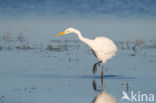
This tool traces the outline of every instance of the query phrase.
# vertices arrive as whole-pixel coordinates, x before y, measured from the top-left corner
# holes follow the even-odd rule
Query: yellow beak
[[[64,32],[62,32],[56,35],[57,36],[59,36],[65,34],[65,30]]]

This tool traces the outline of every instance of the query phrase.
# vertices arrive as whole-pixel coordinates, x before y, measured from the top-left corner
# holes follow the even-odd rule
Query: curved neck
[[[81,31],[77,31],[74,33],[76,33],[79,39],[83,42],[85,42],[85,39],[80,32]]]
[[[83,35],[79,32],[81,31],[76,30],[78,31],[75,32],[80,40],[85,43],[89,46],[92,47],[92,40],[89,39],[82,36]]]

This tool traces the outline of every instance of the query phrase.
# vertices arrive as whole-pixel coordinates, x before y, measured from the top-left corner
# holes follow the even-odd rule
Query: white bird
[[[96,37],[96,38],[92,40],[84,37],[82,36],[80,31],[74,28],[69,28],[64,31],[56,35],[57,36],[61,36],[59,35],[73,33],[77,34],[78,38],[83,42],[89,46],[92,50],[94,54],[99,60],[99,62],[95,63],[93,69],[93,73],[95,73],[97,69],[97,64],[101,63],[102,61],[102,70],[101,75],[103,75],[103,72],[104,64],[106,61],[116,55],[114,54],[117,52],[117,48],[113,41],[106,37]]]

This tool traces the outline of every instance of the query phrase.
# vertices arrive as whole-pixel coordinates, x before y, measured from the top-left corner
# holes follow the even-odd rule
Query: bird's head
[[[73,33],[77,33],[79,31],[77,29],[71,28],[67,28],[66,30],[56,35],[57,36],[59,36],[65,34]]]

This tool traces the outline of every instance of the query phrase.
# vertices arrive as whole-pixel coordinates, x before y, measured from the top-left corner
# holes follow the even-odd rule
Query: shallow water
[[[93,75],[92,70],[94,63],[98,61],[92,54],[91,50],[87,46],[82,43],[78,41],[68,41],[65,47],[64,44],[66,42],[57,42],[55,40],[50,42],[52,44],[56,43],[54,48],[50,48],[46,47],[40,48],[23,48],[17,48],[13,47],[9,49],[3,47],[0,51],[0,66],[1,70],[0,75],[0,83],[1,81],[0,90],[0,103],[32,103],[36,102],[41,103],[58,103],[62,102],[69,103],[77,103],[82,102],[87,103],[91,103],[94,99],[100,92],[102,90],[101,83],[101,64],[98,68],[96,75]],[[156,95],[156,68],[156,53],[155,42],[151,41],[147,41],[139,45],[134,48],[135,42],[130,42],[129,47],[126,43],[116,42],[118,47],[118,51],[115,57],[107,62],[104,67],[103,86],[104,91],[116,99],[117,103],[121,103],[122,91],[128,92],[126,93],[130,94],[132,90],[136,93],[140,92],[143,93],[151,93]],[[128,102],[126,99],[124,102]],[[96,90],[94,89],[96,85]],[[60,49],[53,49],[58,48]]]

